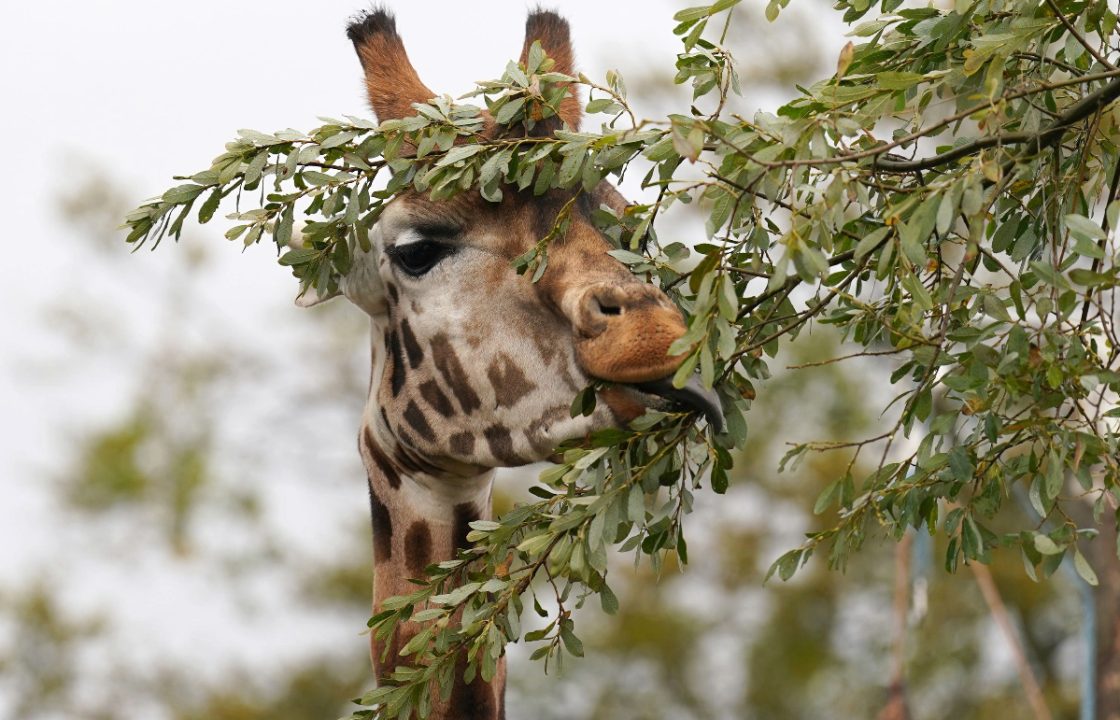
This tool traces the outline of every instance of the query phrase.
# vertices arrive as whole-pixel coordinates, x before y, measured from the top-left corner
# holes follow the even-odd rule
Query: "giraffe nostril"
[[[599,313],[603,315],[616,316],[623,314],[623,308],[618,304],[608,300],[598,299],[596,301]]]

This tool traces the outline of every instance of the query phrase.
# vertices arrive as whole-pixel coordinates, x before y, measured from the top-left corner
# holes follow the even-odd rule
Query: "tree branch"
[[[1083,98],[1071,106],[1044,129],[1035,133],[1014,133],[980,138],[933,157],[909,161],[876,159],[873,164],[876,169],[888,172],[904,173],[931,169],[990,147],[1023,144],[1032,144],[1028,152],[1035,154],[1057,143],[1065,131],[1078,122],[1098,111],[1120,96],[1120,79],[1116,79],[1107,85]]]
[[[1046,0],[1047,4],[1066,28],[1087,51],[1103,66],[1111,70],[1116,69],[1116,66],[1111,63],[1093,47],[1089,44],[1087,40],[1070,22],[1059,8],[1054,0]]]
[[[1051,714],[1017,633],[1010,619],[1005,605],[988,567],[982,563],[972,562],[969,566],[975,577],[984,599],[993,617],[1011,648],[1022,684],[1034,716],[1038,720],[1051,720]]]

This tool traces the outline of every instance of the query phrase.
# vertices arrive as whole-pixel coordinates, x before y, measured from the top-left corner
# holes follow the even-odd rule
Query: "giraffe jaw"
[[[661,379],[633,384],[634,388],[646,394],[654,396],[702,413],[712,427],[719,433],[724,430],[724,419],[721,401],[714,390],[704,388],[698,375],[693,375],[682,388],[673,387],[672,376],[667,376]]]

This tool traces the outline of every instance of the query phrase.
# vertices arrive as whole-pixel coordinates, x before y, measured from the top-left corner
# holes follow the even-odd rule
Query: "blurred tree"
[[[161,636],[145,638],[161,661],[136,663],[131,610],[167,578],[151,576],[153,556],[166,574],[204,577],[210,593],[229,599],[231,615],[284,625],[345,616],[357,627],[369,609],[370,568],[361,547],[370,541],[360,494],[353,517],[339,520],[352,547],[353,566],[343,568],[313,557],[276,531],[270,511],[275,465],[238,456],[258,423],[229,388],[248,372],[268,383],[287,383],[294,393],[274,412],[309,419],[307,426],[291,424],[312,443],[329,430],[331,415],[357,411],[353,400],[364,385],[363,353],[353,351],[367,329],[342,312],[323,313],[283,350],[255,347],[246,341],[196,344],[187,330],[201,319],[211,332],[235,338],[223,313],[214,314],[204,295],[217,268],[207,260],[204,241],[166,267],[140,269],[131,276],[138,286],[150,286],[143,312],[158,319],[154,335],[132,307],[113,309],[114,299],[96,291],[103,279],[127,276],[135,262],[111,251],[125,194],[98,168],[80,163],[58,208],[73,230],[68,239],[81,270],[50,305],[40,309],[45,325],[64,341],[60,349],[27,348],[37,372],[55,381],[55,366],[82,367],[84,383],[95,383],[109,367],[132,386],[120,411],[84,423],[81,404],[68,403],[55,417],[54,449],[64,469],[41,471],[58,479],[50,483],[29,473],[25,484],[42,489],[57,532],[50,577],[0,587],[0,718],[43,720],[60,717],[106,720],[269,717],[314,720],[338,716],[369,678],[366,642],[356,634],[329,656],[307,653],[276,668],[248,667],[219,653],[210,658],[211,668],[200,668],[159,652]],[[299,355],[338,370],[335,379],[307,376],[303,384],[281,377],[286,368],[267,357]],[[91,596],[72,587],[78,579],[119,578],[118,600],[90,616]],[[254,586],[269,576],[269,596],[282,598],[288,614],[261,616]],[[348,458],[339,472],[329,456],[315,458],[314,468],[345,477],[357,463]],[[174,623],[197,623],[187,612]],[[199,624],[201,638],[215,630]],[[59,355],[44,363],[47,351]],[[308,468],[296,475],[315,476]]]
[[[79,650],[85,641],[102,633],[105,628],[103,619],[95,617],[75,619],[62,606],[56,582],[39,579],[30,581],[26,587],[15,589],[0,589],[0,617],[11,623],[10,641],[0,644],[0,692],[7,695],[12,719],[55,715],[60,716],[81,713],[81,708],[76,691],[80,681]]]

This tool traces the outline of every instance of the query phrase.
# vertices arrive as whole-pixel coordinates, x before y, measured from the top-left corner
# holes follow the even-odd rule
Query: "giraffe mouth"
[[[715,391],[704,388],[698,375],[693,375],[682,388],[675,388],[672,383],[672,376],[667,376],[661,379],[632,384],[637,390],[669,401],[674,404],[702,413],[710,425],[719,433],[724,430],[724,419],[721,401]]]

